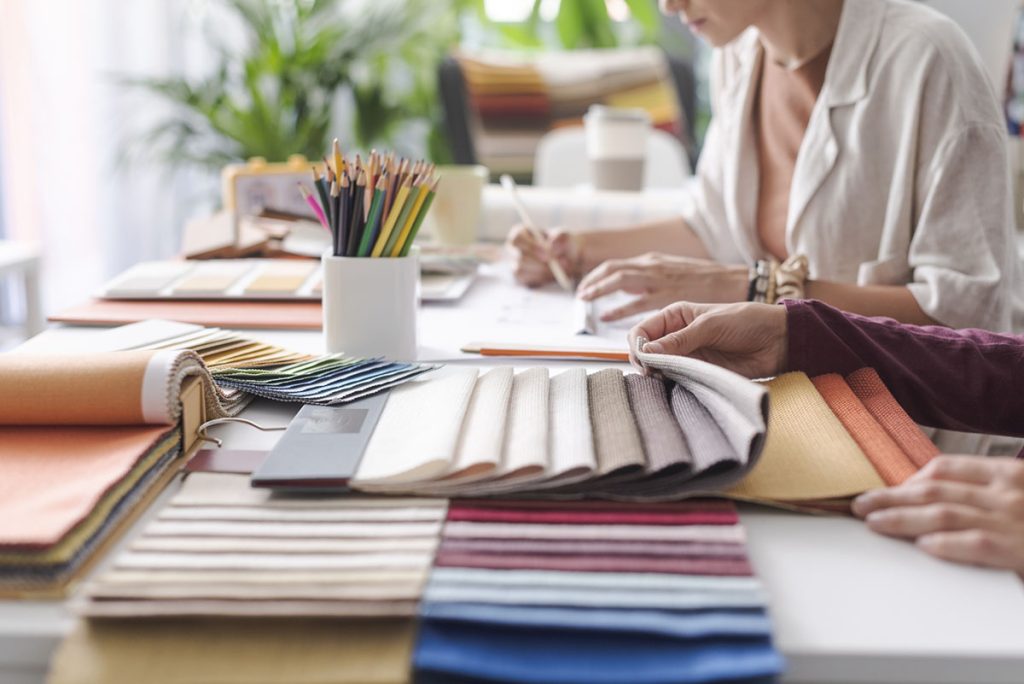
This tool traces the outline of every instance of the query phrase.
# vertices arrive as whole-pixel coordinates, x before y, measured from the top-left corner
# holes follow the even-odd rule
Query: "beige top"
[[[998,99],[972,46],[957,25],[931,9],[899,0],[846,0],[820,95],[812,110],[795,160],[786,214],[784,243],[787,253],[808,256],[811,277],[860,284],[907,285],[925,312],[946,325],[1008,331],[1014,316],[1017,330],[1024,329],[1024,292],[1013,236],[1012,192],[1007,159],[1007,137]],[[750,29],[715,55],[712,72],[712,120],[684,217],[716,259],[726,263],[750,263],[765,256],[757,230],[759,164],[752,114],[763,51],[756,29]]]
[[[831,50],[831,43],[815,56],[796,68],[788,68],[769,58],[762,59],[762,65],[753,114],[756,129],[759,169],[758,207],[756,224],[758,236],[765,251],[780,261],[784,261],[788,255],[785,242],[790,190],[797,158],[807,125],[823,84]]]

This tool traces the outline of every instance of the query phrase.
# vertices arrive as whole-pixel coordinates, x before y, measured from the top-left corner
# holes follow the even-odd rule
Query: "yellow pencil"
[[[428,183],[423,179],[418,179],[418,185],[417,192],[412,209],[407,217],[399,237],[390,254],[391,258],[399,256],[402,246],[407,239],[417,216],[425,200],[428,193]]]
[[[403,206],[410,192],[410,184],[407,180],[399,189],[393,202],[386,219],[386,223],[380,233],[373,249],[371,253],[371,257],[380,257],[391,235]]]
[[[340,148],[339,139],[333,138],[332,148],[334,160],[334,171],[336,175],[340,176],[344,169],[344,163]]]

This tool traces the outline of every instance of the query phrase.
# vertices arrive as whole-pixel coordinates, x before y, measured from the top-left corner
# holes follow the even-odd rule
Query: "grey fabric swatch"
[[[669,399],[669,390],[663,378],[632,373],[625,376],[625,382],[630,404],[643,444],[646,455],[648,473],[655,473],[671,466],[692,464],[692,458],[686,441],[672,410]]]
[[[647,465],[640,435],[630,407],[623,374],[618,369],[606,369],[588,376],[588,395],[599,474],[604,475],[626,468]]]
[[[671,391],[671,405],[673,413],[689,445],[695,472],[700,473],[720,464],[731,464],[740,461],[736,453],[724,435],[721,428],[703,404],[689,391],[676,384]]]

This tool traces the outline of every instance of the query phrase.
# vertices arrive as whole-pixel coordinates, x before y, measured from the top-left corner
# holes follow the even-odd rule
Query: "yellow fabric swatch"
[[[413,620],[308,620],[180,619],[144,621],[82,621],[61,645],[52,662],[48,684],[139,684],[188,684],[199,682],[222,684],[400,684],[410,681],[409,666],[414,636]]]
[[[771,405],[765,446],[759,461],[750,474],[727,493],[742,498],[794,501],[848,497],[885,485],[864,454],[805,374],[790,373],[778,377],[768,383]]]

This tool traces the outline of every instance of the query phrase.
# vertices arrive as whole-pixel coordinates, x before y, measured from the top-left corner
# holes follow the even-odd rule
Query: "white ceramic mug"
[[[439,182],[436,194],[426,219],[427,225],[425,227],[439,244],[445,246],[463,246],[472,244],[476,241],[481,214],[483,188],[489,180],[489,170],[483,165],[441,165],[436,167]]]
[[[326,253],[322,258],[323,268],[322,303],[326,353],[341,353],[356,357],[371,357],[382,356],[390,360],[413,361],[417,358],[417,318],[419,269],[417,248],[413,246],[407,257],[336,257]]]
[[[648,135],[651,125],[650,117],[645,110],[633,108],[617,108],[600,105],[592,105],[584,117],[585,137],[592,186],[596,189],[607,190],[638,191],[643,189],[645,156]]]

